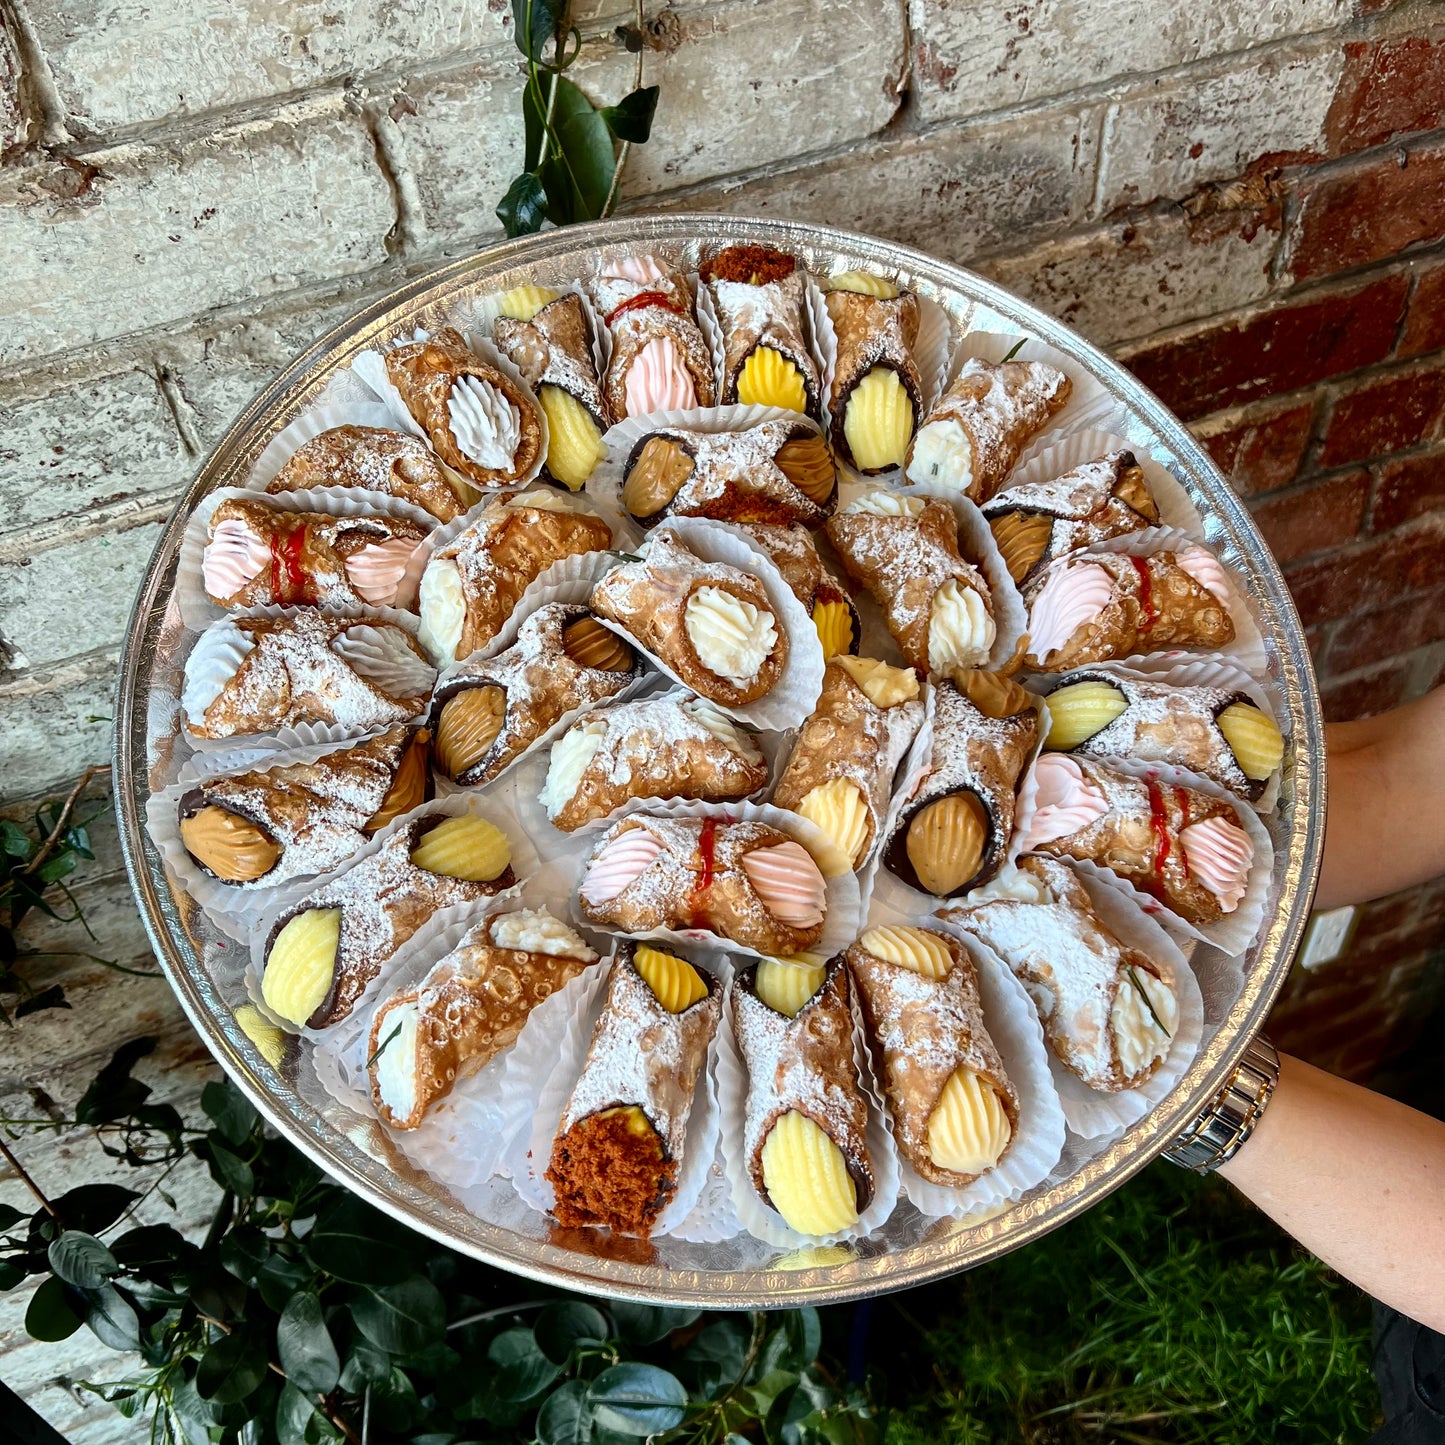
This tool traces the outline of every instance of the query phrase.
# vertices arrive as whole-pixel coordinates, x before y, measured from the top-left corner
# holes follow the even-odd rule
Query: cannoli
[[[833,508],[836,489],[836,470],[825,441],[804,422],[774,418],[740,431],[711,432],[679,427],[661,427],[640,437],[626,460],[621,496],[624,510],[646,528],[670,516],[701,516],[723,521],[819,525]]]
[[[1137,1087],[1152,1075],[1167,1054],[1178,1019],[1178,1002],[1168,968],[1120,941],[1099,918],[1083,885],[1066,865],[1040,855],[1022,859],[1006,888],[1000,879],[983,898],[945,911],[939,916],[981,940],[1003,960],[1023,984],[1037,1006],[1044,1033],[1056,1057],[1089,1088],[1106,1093]]]
[[[1253,844],[1233,806],[1200,791],[1154,778],[1128,776],[1093,759],[1044,752],[1035,763],[1036,805],[1021,851],[1091,861],[1114,872],[1196,927],[1209,926],[1235,910],[1245,895],[1254,855]]]
[[[747,1089],[743,1128],[743,1154],[748,1176],[759,1198],[799,1233],[823,1237],[854,1226],[873,1198],[875,1181],[866,1139],[867,1103],[859,1083],[847,971],[840,956],[823,967],[810,965],[799,989],[782,966],[767,961],[737,973],[728,997],[733,1031],[746,1069]],[[797,997],[810,982],[814,985],[801,1001]]]
[[[722,802],[741,799],[763,787],[768,779],[768,764],[749,734],[708,701],[680,691],[597,710],[582,717],[552,746],[549,768],[540,798],[554,826],[567,833],[610,814],[632,799],[677,798]]]
[[[787,526],[752,523],[742,525],[742,529],[757,546],[778,568],[783,579],[813,620],[826,659],[841,653],[857,653],[861,636],[861,622],[851,597],[835,576],[826,568],[818,552],[813,533],[797,523]]]
[[[640,661],[628,643],[601,625],[581,604],[549,603],[540,608],[520,625],[515,643],[492,658],[465,664],[444,678],[434,698],[432,714],[436,736],[435,761],[438,770],[462,786],[478,786],[494,779],[565,715],[616,696],[640,676]]]
[[[700,267],[700,278],[710,291],[723,335],[724,357],[720,404],[756,404],[783,408],[820,418],[820,377],[805,336],[805,272],[793,256],[763,245],[738,245],[724,249]]]
[[[847,273],[831,277],[825,301],[836,335],[836,354],[828,400],[830,434],[834,452],[845,462],[866,476],[902,466],[923,411],[923,385],[913,351],[919,332],[919,301],[915,294],[900,291],[878,277]]]
[[[983,510],[1014,583],[1024,587],[1055,559],[1078,549],[1159,524],[1159,510],[1132,452],[1118,449],[1049,481],[1012,487],[985,504]]]
[[[367,1069],[373,1103],[381,1120],[396,1131],[416,1129],[429,1109],[518,1038],[533,1009],[599,957],[573,930],[543,910],[518,910],[489,917],[472,927],[448,953],[438,960],[415,987],[394,992],[377,1008],[369,1031]]]
[[[653,533],[640,560],[616,567],[601,578],[593,589],[589,604],[598,615],[624,628],[696,693],[724,706],[742,706],[764,697],[781,678],[789,652],[789,639],[759,579],[727,564],[706,562],[687,549],[670,526]]]
[[[951,505],[938,499],[876,491],[864,494],[828,521],[826,530],[851,579],[867,589],[883,609],[885,622],[910,665],[924,673],[986,664],[997,634],[990,588],[979,569],[959,551],[957,519]]]
[[[446,524],[478,502],[482,494],[457,472],[443,463],[421,439],[395,430],[345,424],[322,432],[300,445],[265,490],[271,494],[331,487],[345,487],[377,492],[415,505]]]
[[[713,359],[692,314],[692,297],[683,274],[665,268],[650,256],[614,260],[594,283],[593,294],[597,309],[611,337],[611,352],[603,382],[603,392],[614,421],[655,411],[711,407],[715,400]]]
[[[231,616],[208,627],[187,658],[181,700],[187,731],[199,738],[215,739],[270,732],[310,721],[339,725],[359,734],[415,718],[425,710],[436,675],[412,635],[396,623],[329,614],[310,608],[275,617]]]
[[[386,962],[438,909],[456,904],[482,902],[514,884],[509,840],[497,826],[474,814],[423,816],[398,829],[379,849],[291,906],[274,921],[264,945],[263,1000],[273,1013],[297,1027],[326,1028],[346,1018]]]
[[[826,665],[819,703],[800,731],[772,798],[775,806],[793,811],[817,825],[850,859],[855,870],[864,865],[883,829],[897,768],[922,723],[924,712],[916,673],[869,659],[840,655]]]
[[[578,509],[555,493],[532,492],[495,500],[464,530],[437,551],[425,569],[419,589],[420,640],[440,666],[465,657],[489,643],[502,628],[528,586],[552,564],[566,557],[609,548],[612,539],[610,527],[596,514]]]
[[[430,791],[429,734],[425,728],[397,725],[373,738],[343,746],[310,761],[286,762],[208,777],[181,795],[177,810],[179,836],[188,854],[207,874],[242,891],[255,885],[271,887],[294,878],[325,873],[340,865],[388,822],[426,801]]]
[[[1231,687],[1177,685],[1107,672],[1073,673],[1048,696],[1050,727],[1044,748],[1103,758],[1128,757],[1184,768],[1200,774],[1248,800],[1257,800],[1283,759],[1283,739],[1277,724],[1244,693]]]
[[[1039,671],[1059,672],[1096,662],[1177,648],[1216,649],[1232,641],[1236,633],[1227,606],[1229,594],[1225,571],[1213,552],[1194,544],[1176,554],[1165,550],[1149,556],[1101,553],[1067,555],[1049,566],[1026,593],[1029,616],[1029,648],[1024,665]]]
[[[716,977],[670,952],[640,944],[623,943],[610,969],[603,1009],[592,1032],[586,1063],[563,1111],[545,1176],[555,1191],[554,1215],[563,1226],[605,1226],[620,1232],[648,1236],[676,1193],[694,1096],[721,1013],[722,989]]]
[[[558,293],[545,288],[521,287],[501,297],[501,313],[493,322],[495,343],[517,368],[536,396],[548,420],[549,444],[545,464],[548,474],[571,491],[580,490],[602,456],[601,435],[612,425],[594,361],[590,323],[581,296],[574,292]]]
[[[280,510],[260,498],[232,498],[222,501],[212,513],[201,559],[202,580],[207,598],[222,607],[239,608],[273,605],[318,605],[333,609],[367,605],[407,608],[414,602],[421,550],[428,530],[409,520],[381,515],[345,517],[313,512]]]
[[[925,769],[897,814],[883,853],[884,864],[906,883],[938,897],[957,897],[989,881],[1002,865],[1012,831],[1018,786],[1039,737],[1039,716],[1035,699],[1017,684],[998,674],[958,671],[953,679],[935,682],[931,741]]]
[[[934,483],[956,488],[981,506],[1001,488],[1031,438],[1066,406],[1073,386],[1064,372],[1039,361],[1007,361],[997,364],[971,357],[928,414],[910,448],[907,465],[908,478],[920,484]]]
[[[665,818],[630,814],[608,828],[595,843],[583,867],[579,891],[580,913],[588,922],[637,934],[659,929],[706,931],[758,952],[785,956],[808,950],[822,938],[827,907],[825,880],[809,851],[785,833],[760,821],[733,822],[718,818]]]
[[[1003,1160],[1017,1135],[1019,1112],[1018,1097],[984,1023],[974,960],[961,943],[935,931],[908,925],[868,929],[844,955],[858,990],[865,1027],[893,1117],[895,1139],[901,1154],[924,1180],[951,1188],[967,1187]]]

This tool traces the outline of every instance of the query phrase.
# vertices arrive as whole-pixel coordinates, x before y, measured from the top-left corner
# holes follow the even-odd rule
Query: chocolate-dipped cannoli
[[[784,956],[806,951],[822,938],[827,909],[826,883],[810,852],[784,832],[758,821],[732,822],[717,818],[664,818],[630,814],[603,831],[584,864],[579,889],[579,908],[586,921],[636,934],[658,929],[705,930],[755,951]]]
[[[495,343],[516,367],[536,395],[548,422],[549,444],[545,465],[548,475],[574,492],[580,489],[604,454],[600,439],[612,421],[602,394],[592,348],[591,328],[582,299],[576,292],[559,293],[546,288],[520,287],[506,293],[500,300],[501,313],[493,323]]]
[[[475,925],[411,988],[394,992],[376,1009],[369,1034],[367,1069],[373,1103],[381,1120],[395,1130],[418,1128],[426,1112],[518,1038],[533,1009],[599,957],[573,930],[543,910],[521,910],[492,916]]]
[[[602,518],[551,492],[531,492],[493,501],[467,528],[436,552],[424,571],[419,591],[420,640],[440,666],[466,657],[491,641],[501,630],[528,586],[552,564],[564,558],[610,547],[611,531]]]
[[[713,358],[692,314],[692,297],[684,276],[649,257],[633,257],[610,262],[592,287],[596,308],[611,337],[611,353],[602,385],[611,416],[617,421],[650,412],[714,406],[715,397]]]
[[[728,997],[733,1031],[748,1074],[742,1145],[749,1179],[759,1198],[799,1233],[823,1237],[855,1225],[872,1200],[876,1184],[866,1139],[867,1103],[859,1083],[847,971],[840,956],[824,966],[811,962],[800,965],[768,960],[737,973]]]
[[[844,954],[859,993],[867,1033],[893,1117],[895,1139],[901,1154],[924,1180],[947,1187],[964,1188],[1003,1161],[1018,1131],[1018,1097],[983,1021],[975,963],[961,942],[934,931],[908,925],[869,929]]]
[[[202,579],[206,596],[221,607],[238,608],[272,605],[319,605],[333,609],[367,605],[406,608],[414,604],[421,549],[428,534],[425,528],[409,520],[381,515],[346,517],[314,512],[283,510],[257,497],[225,499],[212,513],[201,558]]]
[[[828,521],[826,530],[851,579],[867,589],[883,610],[885,621],[909,664],[921,672],[946,672],[955,667],[974,667],[986,663],[997,634],[991,591],[980,570],[959,551],[957,517],[948,502],[876,490],[860,497]]]
[[[1035,763],[1036,808],[1021,850],[1090,861],[1113,871],[1196,927],[1209,926],[1235,910],[1245,895],[1255,850],[1234,806],[1194,789],[1153,778],[1128,776],[1092,759],[1044,752]]]
[[[423,816],[402,827],[371,854],[285,910],[273,923],[264,947],[262,998],[272,1012],[297,1027],[326,1028],[345,1019],[386,962],[437,910],[455,904],[483,902],[515,883],[508,838],[496,825],[476,815]]]
[[[515,642],[492,658],[465,664],[443,680],[433,701],[432,718],[436,736],[434,759],[438,770],[462,786],[478,786],[494,779],[566,714],[616,696],[640,676],[640,661],[630,645],[599,623],[582,604],[550,603],[540,608],[522,623]]]
[[[739,245],[724,249],[701,266],[700,277],[711,293],[724,341],[724,362],[720,404],[754,404],[779,407],[820,418],[820,378],[805,336],[805,274],[794,256],[762,245]]]
[[[857,273],[831,276],[825,302],[836,333],[837,345],[828,404],[831,441],[836,455],[866,476],[902,466],[923,411],[923,385],[913,351],[919,332],[919,303],[916,294],[900,291],[880,278]]]
[[[1025,594],[1029,614],[1029,648],[1024,665],[1039,671],[1060,672],[1095,662],[1177,648],[1213,650],[1233,641],[1236,631],[1227,607],[1229,592],[1224,568],[1210,550],[1193,544],[1178,553],[1163,551],[1147,556],[1101,553],[1067,556],[1050,565]]]
[[[870,659],[842,656],[828,662],[818,703],[799,733],[772,799],[774,805],[798,813],[819,827],[850,860],[855,871],[868,860],[884,826],[897,768],[922,723],[924,712],[916,673]]]
[[[1050,725],[1044,748],[1103,758],[1128,757],[1184,768],[1203,775],[1247,800],[1257,800],[1283,759],[1283,739],[1276,723],[1243,692],[1229,687],[1180,685],[1108,672],[1085,671],[1069,675],[1048,697]]]
[[[415,718],[425,709],[436,675],[412,635],[396,623],[329,614],[310,608],[275,617],[230,617],[208,626],[187,659],[181,701],[187,731],[197,737],[213,739],[273,732],[308,721],[340,725],[359,734]]]
[[[1066,406],[1073,386],[1063,372],[1042,362],[1008,361],[997,364],[971,357],[928,414],[910,448],[906,475],[919,484],[935,483],[956,488],[981,505],[1002,487],[1030,439]]]
[[[423,429],[441,460],[481,487],[499,487],[518,482],[532,470],[542,450],[542,419],[534,398],[499,369],[478,357],[455,328],[442,328],[425,340],[403,343],[383,353],[387,375],[418,425]]]
[[[818,552],[814,534],[800,524],[785,526],[756,523],[739,524],[754,543],[778,568],[783,579],[812,619],[822,647],[825,660],[839,654],[857,654],[861,637],[861,620],[850,596],[838,580],[825,566]]]
[[[1000,957],[1023,984],[1037,1006],[1046,1037],[1057,1059],[1087,1086],[1103,1093],[1140,1086],[1154,1073],[1167,1054],[1178,1019],[1178,1003],[1169,969],[1123,943],[1100,920],[1083,885],[1066,865],[1038,855],[1022,859],[1007,888],[997,885],[982,899],[944,911],[940,916],[980,939]]]
[[[677,798],[724,802],[743,798],[764,786],[768,779],[767,763],[750,735],[708,701],[680,691],[595,710],[583,716],[552,746],[548,773],[540,797],[554,826],[567,833],[606,816],[634,798]]]
[[[555,1191],[554,1215],[563,1226],[605,1226],[624,1233],[648,1236],[675,1195],[696,1090],[721,1013],[722,990],[716,977],[665,949],[624,942],[610,969],[604,1006],[592,1033],[586,1063],[563,1111],[546,1174]]]
[[[445,524],[478,502],[482,494],[457,472],[446,466],[424,442],[412,435],[389,429],[345,424],[322,432],[300,445],[265,489],[270,494],[330,487],[344,487],[377,492],[415,505]]]
[[[1075,550],[1159,524],[1159,510],[1132,451],[1118,450],[1075,468],[1053,480],[1012,487],[985,504],[983,510],[1013,581],[1024,587],[1055,559]]]
[[[926,768],[898,814],[883,855],[885,865],[908,884],[939,897],[956,897],[986,883],[1001,867],[1011,836],[1019,782],[1038,739],[1039,721],[1036,699],[1015,683],[997,674],[963,671],[934,684],[932,738]]]
[[[325,873],[340,865],[388,822],[426,801],[430,793],[429,734],[425,728],[397,725],[373,738],[341,746],[311,761],[287,762],[210,776],[185,792],[177,804],[180,840],[191,858],[209,875],[242,891],[254,886],[271,887],[294,878]]]
[[[621,498],[624,509],[645,528],[672,516],[701,516],[723,521],[820,525],[835,502],[836,470],[824,439],[802,422],[775,418],[740,431],[709,432],[679,427],[661,427],[640,437],[625,462]]]
[[[764,697],[781,678],[789,652],[789,639],[758,578],[727,564],[706,562],[689,550],[670,526],[655,531],[638,561],[620,565],[601,578],[592,591],[590,605],[598,615],[621,626],[645,648],[658,657],[693,691],[723,706],[742,706]]]

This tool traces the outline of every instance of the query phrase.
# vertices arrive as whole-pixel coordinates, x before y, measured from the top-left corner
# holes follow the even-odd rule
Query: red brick
[[[1200,437],[1201,442],[1229,481],[1242,496],[1275,490],[1294,480],[1312,432],[1313,404],[1305,404],[1240,422],[1223,430]]]
[[[1344,69],[1325,123],[1326,139],[1333,153],[1348,153],[1380,144],[1400,134],[1437,129],[1445,124],[1445,37],[1438,35],[1418,35],[1346,44]]]
[[[1411,665],[1407,659],[1396,659],[1369,672],[1340,682],[1330,682],[1322,685],[1321,694],[1326,722],[1353,721],[1373,716],[1406,701]]]
[[[1358,536],[1370,487],[1369,473],[1361,470],[1304,486],[1252,506],[1254,519],[1281,565],[1320,550],[1341,545]]]
[[[1394,343],[1409,283],[1402,273],[1361,285],[1295,301],[1262,313],[1143,346],[1127,357],[1128,367],[1182,417],[1190,419],[1231,406],[1309,386],[1327,378],[1363,368],[1387,357]]]
[[[1392,375],[1370,381],[1336,400],[1325,434],[1324,445],[1317,462],[1323,467],[1332,467],[1374,458],[1411,447],[1439,435],[1445,420],[1445,365],[1437,369]]]
[[[1371,531],[1382,532],[1430,512],[1445,511],[1445,449],[1437,449],[1428,453],[1389,461],[1383,465],[1371,520]]]
[[[1401,358],[1415,357],[1445,347],[1445,265],[1437,265],[1432,268],[1422,268],[1418,271],[1408,307],[1406,320],[1396,353]]]
[[[1342,172],[1320,175],[1307,171],[1299,188],[1299,207],[1293,223],[1288,269],[1297,282],[1343,272],[1395,255],[1412,245],[1445,237],[1445,145],[1438,143],[1377,157]]]
[[[1437,585],[1445,571],[1445,516],[1435,516],[1349,547],[1335,554],[1290,567],[1286,580],[1306,626],[1380,608]]]
[[[1363,615],[1344,619],[1335,625],[1323,664],[1331,673],[1344,674],[1383,658],[1401,654],[1445,639],[1445,584],[1432,591]]]

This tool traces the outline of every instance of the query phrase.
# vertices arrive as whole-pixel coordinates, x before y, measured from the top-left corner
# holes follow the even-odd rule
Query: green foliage
[[[599,107],[565,75],[581,53],[581,34],[570,22],[566,0],[512,0],[515,40],[528,65],[523,95],[525,169],[513,181],[495,211],[509,237],[535,233],[547,219],[557,225],[607,217],[615,204],[618,182],[628,147],[647,142],[658,99],[658,87],[641,87],[641,30],[628,31],[628,43],[640,53],[635,88],[615,105]]]

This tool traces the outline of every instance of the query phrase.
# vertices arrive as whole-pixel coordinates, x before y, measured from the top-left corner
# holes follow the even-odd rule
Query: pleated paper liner
[[[501,302],[508,290],[494,290],[485,294],[463,298],[451,304],[452,318],[448,323],[455,326],[465,334],[478,336],[501,350],[495,339],[495,323],[502,314]],[[558,292],[559,297],[571,293],[579,297],[590,331],[591,344],[589,351],[600,386],[606,367],[603,337],[605,331],[589,293],[579,280],[547,288]]]
[[[519,907],[524,885],[539,872],[537,855],[509,806],[501,799],[461,794],[433,799],[393,821],[341,867],[310,881],[305,889],[288,890],[285,899],[270,901],[260,915],[251,915],[248,942],[250,957],[246,972],[246,988],[251,1001],[267,1019],[283,1030],[314,1042],[327,1036],[329,1029],[339,1027],[343,1019],[323,1029],[297,1025],[277,1015],[264,1000],[262,986],[270,934],[279,918],[350,872],[359,863],[375,854],[392,838],[422,818],[471,815],[493,823],[507,836],[511,853],[510,865],[518,882],[510,888],[480,900],[474,905],[450,905],[461,909],[472,908],[474,918],[497,911],[493,904],[502,897]],[[353,1006],[352,1015],[367,1008],[393,975],[400,950],[385,961]]]
[[[1197,1054],[1204,1025],[1204,1001],[1198,981],[1182,950],[1166,932],[1128,900],[1096,879],[1080,878],[1100,919],[1123,945],[1138,950],[1162,968],[1173,986],[1178,1005],[1176,1024],[1166,1054],[1154,1072],[1140,1086],[1111,1093],[1090,1088],[1060,1060],[1044,1034],[1046,1061],[1070,1132],[1089,1139],[1113,1137],[1146,1116],[1171,1093]],[[1002,957],[983,942],[940,917],[937,926],[966,942],[977,956],[988,959],[992,968],[1012,974]],[[981,902],[991,890],[983,890],[976,898]],[[1028,987],[1014,977],[1027,997]]]
[[[813,620],[783,579],[776,565],[747,541],[744,533],[730,526],[696,518],[679,518],[667,524],[686,548],[707,562],[727,565],[752,576],[762,585],[779,630],[788,640],[788,655],[778,682],[757,701],[740,705],[716,704],[727,714],[754,729],[780,731],[800,725],[813,709],[821,689],[824,664],[821,647]],[[641,645],[625,628],[604,618],[602,623],[634,645],[660,671],[683,686],[689,685],[664,659]]]

